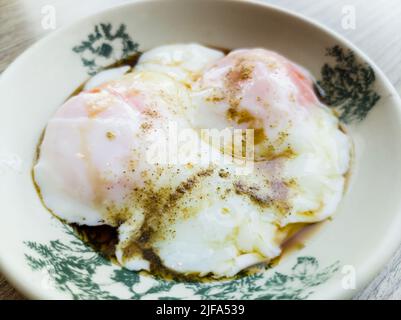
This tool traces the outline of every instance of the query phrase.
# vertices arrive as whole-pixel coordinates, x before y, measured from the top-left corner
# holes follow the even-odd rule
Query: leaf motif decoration
[[[321,97],[324,103],[338,112],[340,120],[345,123],[350,123],[363,120],[380,99],[380,95],[374,90],[375,79],[375,73],[371,66],[366,63],[359,63],[354,53],[350,50],[346,50],[337,45],[327,49],[326,56],[334,58],[334,64],[325,63],[321,70],[321,78],[317,83],[323,93]]]
[[[34,270],[39,271],[39,270],[48,272],[53,282],[59,290],[70,293],[72,299],[118,299],[108,292],[101,289],[99,285],[92,278],[97,267],[104,265],[111,265],[111,263],[96,253],[89,247],[84,244],[74,233],[70,227],[65,227],[66,233],[73,235],[73,239],[66,245],[59,240],[50,241],[47,245],[29,241],[25,242],[28,248],[37,253],[37,257],[31,255],[25,254],[29,266]]]
[[[32,270],[46,272],[50,277],[55,288],[70,295],[74,299],[204,299],[212,299],[216,300],[225,299],[266,299],[270,300],[287,299],[307,299],[313,292],[313,288],[329,280],[339,269],[339,260],[326,267],[320,268],[317,258],[309,256],[298,257],[296,263],[288,274],[266,270],[231,280],[207,282],[186,282],[160,279],[128,270],[115,265],[95,252],[78,237],[70,226],[62,224],[70,240],[63,242],[59,240],[52,240],[47,245],[31,241],[24,242],[32,254],[25,254],[26,261]],[[103,266],[111,272],[107,284],[97,282],[95,275]],[[118,296],[110,290],[110,284],[118,284],[126,289],[128,296]]]
[[[126,30],[126,25],[122,24],[114,31],[111,23],[100,23],[94,27],[94,31],[86,37],[88,38],[72,49],[76,53],[80,55],[82,63],[87,69],[89,75],[93,75],[112,63],[125,58],[138,52],[139,44],[134,42]]]

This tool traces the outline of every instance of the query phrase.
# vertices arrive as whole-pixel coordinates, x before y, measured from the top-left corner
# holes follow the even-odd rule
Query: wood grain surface
[[[265,0],[265,2],[271,3],[305,15],[335,30],[350,40],[372,58],[383,71],[399,92],[401,92],[401,0],[327,0],[323,1],[313,0]],[[42,10],[45,5],[53,5],[56,11],[56,24],[57,28],[93,13],[118,4],[129,2],[129,0],[18,0],[0,0],[0,73],[20,54],[34,42],[53,31],[43,29],[41,22],[43,17]],[[371,284],[355,296],[354,299],[401,299],[401,247],[395,254],[393,258]],[[25,299],[9,284],[0,273],[0,300],[9,299]],[[345,14],[350,8],[356,12],[355,29],[345,29],[342,23]]]

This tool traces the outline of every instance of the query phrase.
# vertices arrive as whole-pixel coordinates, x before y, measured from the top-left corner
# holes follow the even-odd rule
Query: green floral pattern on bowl
[[[339,261],[322,268],[316,258],[309,256],[298,257],[296,263],[288,274],[276,272],[272,269],[259,272],[233,280],[200,283],[196,282],[180,282],[154,278],[149,275],[131,271],[113,264],[84,243],[68,225],[63,225],[70,241],[53,240],[46,244],[28,241],[24,243],[31,249],[25,256],[28,263],[33,270],[47,272],[53,284],[57,289],[70,294],[72,299],[212,299],[305,299],[313,292],[313,288],[327,281],[339,270]],[[96,272],[105,267],[110,271],[110,282],[104,284],[96,281]],[[125,296],[117,296],[107,288],[114,284],[120,284],[126,288],[129,294]]]
[[[126,26],[122,23],[114,32],[111,23],[102,23],[95,26],[93,32],[87,36],[87,39],[83,40],[78,46],[73,47],[73,51],[79,55],[83,64],[86,68],[89,75],[94,75],[108,65],[107,62],[121,60],[137,52],[139,45],[133,41],[126,31]]]

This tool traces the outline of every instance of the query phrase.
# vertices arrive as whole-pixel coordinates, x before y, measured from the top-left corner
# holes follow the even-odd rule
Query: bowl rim
[[[383,237],[378,249],[374,251],[370,257],[363,265],[358,268],[358,278],[356,289],[346,292],[338,286],[331,285],[327,285],[325,292],[317,299],[349,299],[366,287],[388,262],[400,245],[401,243],[401,234],[399,230],[401,226],[401,211],[394,218],[394,220],[387,232]],[[334,39],[356,53],[356,55],[369,64],[373,69],[385,88],[389,91],[394,100],[394,102],[398,107],[394,109],[401,123],[401,99],[397,91],[382,70],[363,52],[359,49],[350,41],[335,31],[311,18],[285,8],[259,0],[208,0],[209,2],[232,3],[241,3],[245,5],[263,9],[267,9],[275,13],[308,25]],[[90,15],[78,19],[68,23],[40,39],[26,49],[11,63],[7,67],[0,76],[0,87],[7,81],[9,76],[22,64],[29,60],[32,52],[52,41],[52,39],[64,33],[68,33],[72,28],[88,19],[96,19],[110,12],[122,10],[127,7],[134,6],[141,3],[149,3],[172,2],[177,4],[181,1],[191,1],[195,2],[199,0],[132,0],[132,1],[100,10]],[[24,281],[26,278],[25,274],[18,275],[13,269],[12,265],[8,262],[4,254],[0,254],[0,272],[12,286],[26,298],[31,299],[54,299],[54,297],[38,287],[29,283],[29,281]]]

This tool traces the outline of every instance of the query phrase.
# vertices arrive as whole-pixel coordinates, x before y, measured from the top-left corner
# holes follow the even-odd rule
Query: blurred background
[[[401,0],[326,0],[322,1],[314,0],[258,0],[276,5],[307,16],[336,31],[352,42],[368,55],[384,72],[400,94],[401,92]],[[0,75],[11,62],[27,48],[39,39],[76,20],[113,6],[129,2],[129,0],[0,0]],[[401,299],[401,250],[399,250],[385,269],[365,290],[358,294],[357,299]],[[0,300],[9,299],[23,299],[23,297],[11,287],[0,273]],[[201,0],[184,0],[188,1],[203,1]]]

